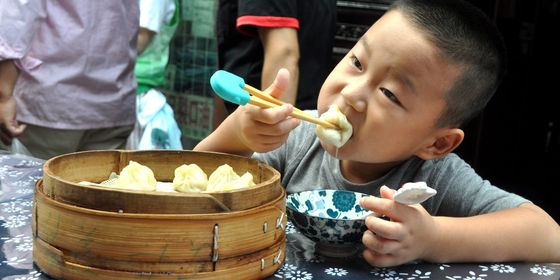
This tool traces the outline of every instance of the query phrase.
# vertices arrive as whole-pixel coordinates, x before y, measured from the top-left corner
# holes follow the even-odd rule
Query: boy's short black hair
[[[482,111],[497,89],[504,75],[506,59],[504,42],[497,28],[488,17],[479,9],[464,1],[458,0],[398,0],[391,6],[390,10],[398,10],[417,28],[427,36],[440,50],[443,57],[452,63],[462,67],[462,72],[446,96],[447,108],[435,124],[441,127],[460,127],[476,116]]]

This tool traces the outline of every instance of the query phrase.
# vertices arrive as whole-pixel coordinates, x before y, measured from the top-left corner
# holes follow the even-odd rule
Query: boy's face
[[[320,114],[326,111],[331,104],[337,104],[341,111],[346,115],[354,130],[353,136],[338,152],[339,159],[371,163],[384,163],[401,161],[415,154],[435,141],[442,128],[435,127],[436,121],[446,107],[443,94],[450,88],[460,72],[458,66],[450,64],[439,56],[437,48],[398,11],[392,11],[387,13],[374,24],[354,47],[338,64],[328,77],[322,86],[318,101],[318,110]],[[322,143],[329,153],[335,155],[336,151],[334,146]]]

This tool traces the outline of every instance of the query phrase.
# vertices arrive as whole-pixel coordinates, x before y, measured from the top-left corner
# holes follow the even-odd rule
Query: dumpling
[[[190,165],[183,164],[175,169],[173,183],[173,187],[176,191],[183,192],[199,192],[207,190],[208,179],[207,174],[196,164],[188,164]]]
[[[316,133],[319,138],[326,143],[331,144],[339,148],[343,146],[348,140],[352,136],[353,129],[351,125],[348,121],[346,117],[339,109],[337,105],[332,104],[327,111],[320,115],[320,119],[324,120],[333,124],[337,125],[340,129],[327,128],[317,124]]]
[[[251,173],[247,172],[242,176],[240,176],[234,171],[232,167],[227,164],[225,164],[218,167],[210,176],[208,181],[207,192],[213,192],[229,190],[242,188],[249,187],[255,185],[253,181],[253,177]]]
[[[246,172],[240,177],[238,176],[237,178],[230,181],[224,182],[215,188],[219,189],[214,191],[223,191],[237,189],[245,188],[250,187],[255,185],[252,174],[248,172]]]
[[[208,182],[207,191],[210,192],[221,191],[221,185],[239,178],[238,174],[234,172],[233,168],[227,164],[225,164],[218,167],[210,176]]]
[[[148,167],[140,164],[134,161],[130,161],[128,165],[124,167],[118,177],[111,186],[117,188],[137,190],[146,191],[155,191],[157,182],[154,175],[153,171]]]

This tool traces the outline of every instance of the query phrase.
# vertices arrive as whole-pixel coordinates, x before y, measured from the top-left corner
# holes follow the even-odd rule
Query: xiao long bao
[[[251,187],[255,186],[252,173],[246,172],[240,176],[227,163],[220,166],[208,177],[206,173],[196,164],[183,164],[175,169],[174,174],[173,182],[158,182],[155,178],[153,171],[148,167],[131,160],[128,165],[118,175],[113,173],[107,180],[100,184],[107,187],[132,190],[147,191],[176,192],[218,192]],[[90,182],[79,182],[83,185],[88,185]]]
[[[320,115],[320,119],[336,125],[338,129],[327,128],[319,125],[316,128],[316,133],[319,138],[326,143],[331,144],[339,148],[343,146],[348,140],[351,136],[353,132],[352,126],[348,121],[346,117],[339,109],[337,105],[332,104],[327,111]]]

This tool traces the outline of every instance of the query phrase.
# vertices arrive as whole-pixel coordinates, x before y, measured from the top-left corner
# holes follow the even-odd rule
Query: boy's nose
[[[367,97],[369,92],[370,91],[365,83],[358,82],[354,81],[354,82],[350,81],[342,90],[341,93],[344,98],[345,102],[350,106],[357,112],[366,112]]]

